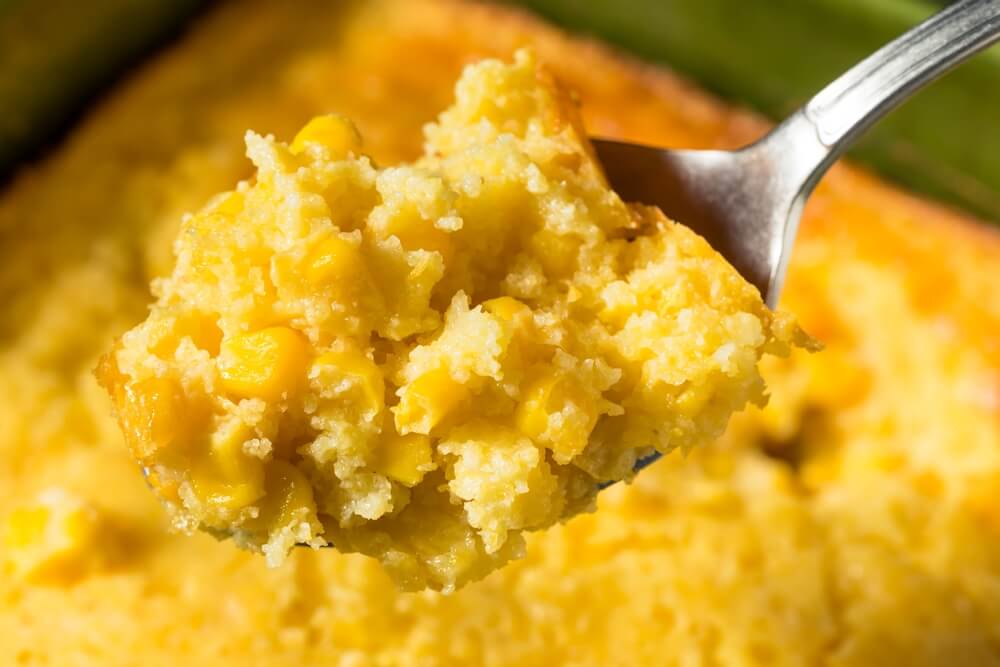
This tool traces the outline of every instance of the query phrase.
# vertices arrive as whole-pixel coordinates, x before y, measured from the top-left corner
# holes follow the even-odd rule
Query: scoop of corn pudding
[[[114,400],[129,447],[180,529],[227,535],[278,565],[296,542],[377,556],[402,587],[451,589],[481,577],[523,552],[522,531],[539,529],[591,507],[600,483],[629,477],[637,457],[696,445],[719,436],[733,411],[765,399],[757,362],[765,352],[784,353],[801,335],[795,324],[768,311],[755,290],[697,235],[650,208],[622,203],[602,175],[570,99],[528,52],[520,52],[512,65],[488,60],[468,67],[457,85],[455,104],[426,129],[425,155],[412,164],[379,170],[363,153],[361,139],[349,121],[336,115],[314,117],[289,144],[247,133],[247,152],[258,174],[183,221],[172,275],[153,284],[156,302],[147,320],[126,334],[97,371]]]

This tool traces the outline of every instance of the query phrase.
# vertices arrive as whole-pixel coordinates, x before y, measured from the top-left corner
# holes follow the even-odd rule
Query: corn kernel
[[[154,456],[169,450],[184,452],[194,443],[210,412],[210,405],[206,402],[193,401],[185,395],[179,383],[171,378],[152,378],[133,383],[119,370],[115,357],[117,346],[114,351],[102,357],[95,372],[98,382],[111,393],[117,413],[118,420],[130,450],[136,458],[146,463]]]
[[[266,473],[265,493],[260,503],[258,516],[248,524],[248,528],[259,530],[274,530],[311,517],[315,517],[316,508],[311,485],[303,473],[293,465],[283,460],[275,460],[269,466]]]
[[[353,123],[345,117],[338,114],[330,114],[315,117],[308,122],[295,136],[290,146],[292,154],[301,154],[309,143],[321,145],[327,149],[333,159],[343,159],[352,153],[359,153],[361,146],[361,137]]]
[[[251,333],[239,335],[226,339],[222,344],[218,364],[223,385],[228,392],[240,398],[262,398],[268,400],[278,400],[291,394],[303,378],[308,358],[308,345],[301,335],[288,327],[276,326]]]
[[[264,461],[244,452],[244,444],[255,436],[253,428],[236,419],[223,420],[212,433],[208,448],[200,453],[190,467],[190,482],[199,499],[224,511],[238,510],[256,502],[264,494]]]
[[[436,228],[431,228],[420,232],[415,232],[412,237],[408,234],[403,235],[409,237],[405,239],[401,237],[401,241],[405,247],[410,248],[414,247],[428,251],[438,252],[446,264],[451,261],[455,248],[450,233]]]
[[[551,413],[549,405],[557,385],[561,379],[559,375],[553,374],[545,374],[529,385],[525,391],[522,399],[515,411],[515,422],[520,430],[531,438],[536,439],[546,431]]]
[[[677,397],[674,402],[675,409],[681,414],[687,416],[693,416],[704,410],[705,407],[714,395],[712,386],[704,384],[685,387]]]
[[[485,311],[519,328],[527,328],[533,325],[533,318],[531,309],[527,305],[512,297],[507,296],[503,296],[483,302],[482,306]]]
[[[122,400],[118,407],[120,420],[129,448],[138,459],[144,460],[168,448],[176,446],[183,448],[189,443],[184,442],[189,433],[189,406],[178,382],[170,378],[151,378],[135,383],[125,383],[123,387]]]
[[[420,376],[402,388],[399,403],[394,410],[396,429],[402,433],[421,433],[426,435],[450,413],[466,396],[466,388],[453,380],[447,368],[439,367]]]
[[[530,246],[542,264],[548,276],[568,276],[574,273],[580,242],[568,236],[560,236],[549,230],[544,229],[534,234],[530,241]]]
[[[207,316],[194,316],[179,321],[177,325],[177,336],[182,337],[189,337],[197,348],[207,351],[214,356],[218,354],[222,338],[222,332],[214,318]]]
[[[229,216],[234,216],[238,214],[243,210],[244,202],[244,196],[239,192],[231,191],[222,194],[216,197],[210,202],[206,208],[212,212],[218,213]]]
[[[190,338],[192,343],[198,348],[206,351],[214,357],[218,354],[223,332],[219,328],[214,317],[198,314],[194,314],[184,317],[180,317],[175,320],[168,336],[164,337],[152,350],[161,357],[168,357],[172,355],[183,338]]]
[[[435,468],[432,458],[431,439],[425,435],[413,433],[405,435],[392,434],[380,442],[375,452],[372,469],[411,488],[420,482],[426,473]]]
[[[513,368],[526,367],[534,361],[544,361],[551,356],[551,350],[538,334],[532,309],[524,303],[512,297],[504,296],[482,302],[483,310],[502,321],[510,329],[512,346],[507,350],[508,362]]]
[[[309,374],[323,383],[339,383],[346,379],[350,381],[359,398],[358,402],[363,412],[370,418],[382,410],[384,403],[384,380],[382,372],[373,361],[363,354],[351,351],[337,351],[322,354],[313,364],[313,371]]]
[[[306,270],[306,278],[312,284],[317,286],[341,281],[348,281],[354,279],[365,270],[365,263],[358,245],[336,235],[332,235],[319,242],[310,255]]]
[[[3,538],[5,567],[17,576],[36,583],[57,583],[81,574],[84,568],[94,560],[93,546],[98,532],[98,515],[89,505],[59,489],[51,489],[42,493],[36,502],[14,510],[7,518]]]
[[[8,517],[4,539],[5,547],[12,549],[21,548],[44,539],[46,529],[51,513],[46,506],[30,506],[16,509]]]
[[[455,248],[451,233],[433,226],[432,222],[421,217],[414,211],[407,214],[400,214],[388,220],[381,232],[386,236],[396,236],[404,248],[408,250],[418,249],[438,252],[447,265],[454,253]]]
[[[213,438],[212,447],[208,455],[191,465],[191,476],[190,481],[196,495],[202,502],[213,505],[224,511],[235,511],[254,503],[264,494],[264,462],[243,453],[242,446],[247,434],[231,433],[220,438]]]
[[[231,481],[248,479],[254,477],[260,465],[261,460],[244,452],[244,444],[255,436],[251,428],[237,421],[229,421],[214,432],[210,443],[209,456],[215,474],[218,478]]]
[[[528,385],[514,414],[515,424],[526,435],[536,441],[544,442],[554,453],[557,461],[568,460],[584,449],[590,434],[597,421],[598,411],[592,398],[578,388],[568,376],[554,371],[548,371]],[[551,432],[551,416],[559,413],[563,415],[557,426],[558,432]]]
[[[160,497],[170,502],[177,503],[181,503],[180,492],[180,482],[176,478],[163,476],[154,468],[148,468],[145,474],[146,482],[153,491]]]
[[[100,386],[106,389],[111,394],[116,404],[120,403],[116,394],[121,392],[123,386],[127,379],[126,377],[120,370],[117,363],[116,356],[121,347],[121,343],[119,340],[112,350],[101,356],[94,371],[94,375]]]
[[[195,494],[201,502],[214,507],[228,516],[228,512],[234,512],[254,504],[262,495],[262,486],[255,481],[240,481],[222,480],[205,474],[197,473],[192,476],[191,485]]]

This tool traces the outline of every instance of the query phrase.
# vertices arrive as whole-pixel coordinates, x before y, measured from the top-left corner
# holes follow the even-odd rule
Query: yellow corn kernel
[[[36,583],[56,583],[80,574],[85,566],[94,559],[93,548],[98,530],[98,515],[90,506],[60,489],[51,489],[42,493],[36,502],[14,510],[6,519],[2,541],[5,567],[17,576]]]
[[[354,280],[366,269],[360,246],[337,235],[331,235],[318,243],[311,253],[307,261],[306,278],[311,284],[319,286],[336,282]]]
[[[244,452],[244,444],[255,436],[251,428],[237,421],[231,421],[224,424],[213,433],[210,445],[209,455],[217,477],[231,481],[237,481],[254,477],[259,467],[261,460]]]
[[[414,486],[420,482],[426,473],[435,468],[432,458],[431,440],[428,436],[415,433],[400,436],[394,433],[381,441],[376,448],[372,465],[374,471],[410,487]]]
[[[382,372],[372,360],[362,353],[353,351],[335,351],[325,353],[315,360],[310,376],[325,384],[338,384],[346,378],[350,381],[358,397],[358,402],[362,410],[370,419],[384,408],[384,380]]]
[[[515,368],[527,366],[533,361],[541,361],[551,355],[551,349],[546,346],[538,334],[532,309],[524,303],[512,297],[504,296],[482,302],[483,310],[504,322],[511,332],[512,347],[507,349],[509,363]]]
[[[253,437],[252,429],[236,421],[224,424],[213,433],[209,451],[191,466],[191,485],[200,500],[224,510],[238,510],[255,502],[264,494],[264,461],[249,455],[243,451],[244,442]]]
[[[183,338],[190,338],[192,343],[198,348],[207,351],[214,357],[218,354],[222,336],[222,332],[217,325],[215,317],[198,314],[176,318],[170,331],[170,335],[165,337],[152,349],[158,356],[167,357],[172,355]]]
[[[687,387],[681,391],[674,401],[674,407],[680,414],[688,416],[693,416],[701,412],[708,403],[714,397],[713,387],[707,384],[694,384],[691,386]]]
[[[438,252],[447,265],[454,254],[454,244],[451,233],[434,226],[432,222],[421,217],[414,210],[408,214],[400,214],[388,220],[381,232],[386,236],[396,236],[405,250],[413,250],[418,249]]]
[[[421,433],[426,435],[450,413],[466,396],[466,387],[454,381],[447,369],[439,367],[420,376],[402,388],[399,403],[394,410],[396,428],[401,433]]]
[[[214,356],[218,354],[222,338],[222,332],[213,317],[197,315],[180,320],[177,324],[177,336],[182,337],[190,337],[195,346],[210,353]]]
[[[4,544],[6,548],[13,549],[21,548],[33,543],[37,543],[44,539],[46,529],[51,513],[46,506],[29,506],[16,509],[8,516],[4,538]]]
[[[259,515],[247,525],[249,529],[271,531],[288,526],[297,521],[315,519],[316,508],[311,485],[303,473],[293,465],[283,460],[274,460],[268,467],[266,472],[265,493],[259,504]]]
[[[549,406],[555,390],[562,378],[557,374],[546,373],[529,384],[523,395],[522,399],[515,411],[515,422],[520,430],[531,438],[536,439],[547,430],[551,411]]]
[[[206,207],[206,210],[228,216],[234,216],[238,214],[243,210],[244,202],[244,197],[240,192],[234,191],[230,191],[219,195],[212,200]]]
[[[262,486],[254,482],[221,480],[205,474],[194,474],[191,479],[191,485],[195,494],[202,503],[212,506],[217,510],[221,510],[226,518],[231,518],[229,512],[234,512],[254,504],[262,496]]]
[[[557,455],[575,455],[585,447],[587,439],[597,420],[598,412],[593,400],[585,393],[567,376],[556,371],[547,371],[528,385],[514,415],[515,423],[520,430],[534,440],[545,440]],[[564,418],[560,420],[558,433],[549,432],[551,414],[564,413]],[[573,410],[567,413],[568,407]]]
[[[301,154],[309,143],[322,145],[328,150],[333,159],[344,159],[350,154],[360,152],[361,144],[361,137],[353,123],[345,117],[338,114],[330,114],[315,117],[308,122],[295,136],[290,146],[292,154]]]
[[[278,400],[293,393],[303,378],[308,359],[309,345],[302,336],[288,327],[276,326],[226,339],[222,344],[218,364],[223,386],[230,393],[241,398],[262,398],[268,400]]]
[[[543,266],[547,275],[554,277],[570,276],[575,269],[580,242],[572,237],[559,235],[549,229],[543,229],[534,234],[529,242],[531,248],[537,255]]]
[[[152,378],[134,383],[125,382],[118,407],[119,417],[129,448],[137,459],[144,461],[168,448],[175,447],[186,448],[193,424],[192,411],[178,382],[170,378]]]
[[[531,308],[513,297],[503,296],[483,302],[482,306],[485,311],[507,322],[520,329],[527,329],[534,324]]]
[[[177,503],[181,502],[180,493],[180,483],[178,479],[171,477],[164,477],[154,468],[148,468],[145,474],[145,480],[149,487],[160,497],[170,502]]]
[[[433,227],[421,232],[415,232],[414,236],[404,240],[401,236],[400,240],[406,248],[417,248],[429,251],[438,252],[446,264],[449,263],[454,253],[454,245],[450,233]]]

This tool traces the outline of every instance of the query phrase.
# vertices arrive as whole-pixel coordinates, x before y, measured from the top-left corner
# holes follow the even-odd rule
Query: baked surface
[[[359,556],[297,552],[279,570],[210,537],[169,535],[165,517],[130,459],[91,370],[112,339],[145,317],[148,279],[170,271],[169,245],[181,215],[249,173],[240,141],[247,127],[289,138],[309,117],[334,110],[357,119],[375,159],[384,165],[416,157],[420,126],[449,104],[452,84],[464,62],[530,45],[579,95],[590,132],[676,146],[734,146],[760,134],[762,122],[724,106],[667,74],[629,62],[509,11],[442,1],[326,7],[261,2],[221,8],[103,103],[49,160],[25,173],[0,197],[0,301],[0,455],[0,516],[24,538],[40,520],[49,538],[0,576],[0,664],[176,664],[409,664],[1000,665],[1000,365],[997,234],[848,167],[833,169],[808,205],[783,304],[827,350],[768,365],[771,406],[735,421],[725,439],[685,458],[673,454],[626,486],[601,493],[598,512],[528,539],[526,558],[452,595],[398,593],[377,564]],[[12,516],[10,510],[54,486],[39,504],[55,509]]]

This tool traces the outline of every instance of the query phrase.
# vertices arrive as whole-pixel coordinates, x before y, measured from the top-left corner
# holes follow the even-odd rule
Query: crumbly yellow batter
[[[268,569],[262,558],[204,535],[176,536],[128,453],[92,369],[112,340],[147,316],[149,278],[168,274],[179,217],[250,174],[241,139],[245,127],[289,138],[311,117],[333,111],[358,119],[366,149],[381,166],[417,158],[420,127],[448,105],[462,64],[530,45],[579,96],[590,133],[675,146],[732,147],[758,136],[765,127],[747,114],[725,107],[669,75],[611,55],[605,49],[562,36],[507,9],[410,0],[386,4],[241,2],[221,7],[100,105],[48,160],[23,172],[0,199],[0,568],[0,665],[536,665],[987,666],[1000,664],[1000,373],[997,234],[846,167],[833,170],[809,201],[782,303],[827,349],[764,364],[771,397],[768,408],[736,418],[723,440],[682,457],[676,451],[635,479],[600,493],[597,511],[526,538],[526,557],[450,595],[398,592],[377,562],[361,556],[296,549],[282,568]]]
[[[361,152],[361,139],[349,120],[332,114],[311,119],[289,144],[249,132],[245,140],[256,178],[224,193],[183,223],[175,247],[176,269],[153,286],[158,299],[147,321],[127,332],[98,372],[112,395],[131,450],[181,530],[204,529],[262,553],[277,566],[297,543],[376,555],[403,587],[453,590],[523,553],[522,531],[542,529],[591,507],[601,484],[631,477],[635,461],[655,451],[687,450],[720,436],[733,411],[765,400],[757,363],[766,350],[786,354],[797,329],[788,319],[774,319],[757,292],[703,240],[650,207],[625,204],[606,184],[574,105],[528,51],[520,51],[511,65],[492,59],[468,66],[456,86],[456,102],[425,130],[424,155],[415,163],[379,169]]]

